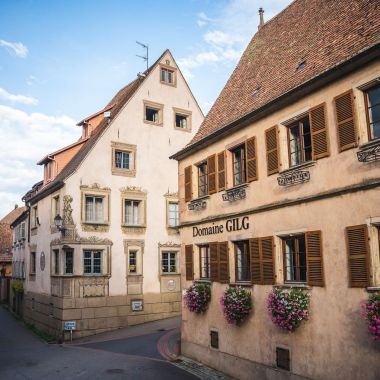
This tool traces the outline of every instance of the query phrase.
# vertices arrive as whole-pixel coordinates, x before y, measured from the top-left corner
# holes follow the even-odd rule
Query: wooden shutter
[[[258,179],[257,172],[256,143],[256,139],[257,138],[253,137],[246,141],[246,153],[247,157],[246,162],[246,168],[247,178],[248,182],[254,181]]]
[[[211,194],[216,193],[217,189],[216,188],[216,155],[212,155],[207,158],[208,182],[208,194]]]
[[[322,238],[321,231],[311,231],[306,233],[306,246],[307,268],[307,279],[309,285],[318,286],[324,286],[324,274],[323,270],[322,247]]]
[[[218,245],[218,250],[219,272],[219,282],[222,283],[228,283],[229,281],[229,257],[228,242],[220,242]]]
[[[324,103],[311,109],[309,113],[310,121],[311,135],[313,158],[315,160],[329,156],[328,130],[327,129],[325,103]]]
[[[219,271],[218,252],[218,244],[219,243],[215,242],[213,243],[209,243],[210,257],[210,280],[213,281],[218,281],[219,279]]]
[[[346,227],[347,247],[348,255],[349,279],[351,287],[364,287],[369,286],[369,266],[368,260],[369,250],[367,225],[360,225],[358,226]]]
[[[191,200],[192,198],[192,166],[189,166],[185,168],[185,202],[187,202]]]
[[[270,175],[279,172],[279,158],[278,135],[278,130],[277,125],[265,131],[266,150],[267,166],[267,174]]]
[[[194,279],[193,264],[193,245],[186,245],[185,248],[185,254],[186,274],[186,280],[192,280]]]
[[[251,271],[251,278],[253,284],[275,284],[274,267],[274,246],[273,237],[266,237],[264,238],[260,238],[250,239],[250,249]]]
[[[274,246],[273,237],[266,237],[260,239],[260,252],[262,280],[262,284],[266,284],[271,285],[275,283],[274,268]]]
[[[354,113],[353,94],[351,90],[334,98],[336,113],[336,118],[338,134],[338,146],[340,152],[351,148],[355,147],[357,143],[357,135],[354,117]]]
[[[218,191],[221,191],[225,189],[226,185],[226,174],[225,161],[226,163],[225,156],[225,151],[222,151],[224,152],[220,152],[217,156],[218,168]]]

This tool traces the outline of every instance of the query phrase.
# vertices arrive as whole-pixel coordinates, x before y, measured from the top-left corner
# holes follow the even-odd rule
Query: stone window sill
[[[380,145],[380,138],[376,138],[360,145],[359,146],[359,150],[360,150],[376,146]]]
[[[199,279],[194,280],[195,283],[203,283],[210,284],[213,282],[209,279],[203,278]]]
[[[112,168],[112,175],[122,176],[131,177],[135,177],[136,175],[136,170],[134,169],[126,169],[116,168]]]
[[[367,292],[376,292],[380,291],[380,286],[371,286],[366,288]]]
[[[292,172],[292,171],[296,171],[302,169],[311,167],[315,165],[316,163],[316,161],[309,161],[293,166],[292,166],[279,172],[280,175]]]
[[[253,286],[253,284],[251,282],[247,281],[243,281],[239,282],[234,282],[229,284],[230,287],[243,287],[252,288]]]
[[[304,289],[311,289],[313,288],[305,283],[284,283],[286,284],[275,285],[272,287],[280,289],[282,288],[287,289],[295,288]]]

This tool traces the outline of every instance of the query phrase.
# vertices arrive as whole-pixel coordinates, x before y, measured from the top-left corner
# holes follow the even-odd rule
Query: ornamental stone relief
[[[73,208],[72,210],[71,204],[73,200],[72,196],[68,195],[65,195],[63,198],[64,205],[63,210],[63,224],[66,226],[74,225],[74,222],[72,216]]]
[[[142,188],[141,187],[133,186],[127,186],[119,189],[122,194],[128,194],[132,193],[141,194],[146,194],[146,191],[142,190]]]
[[[165,248],[173,248],[173,247],[177,248],[181,247],[179,246],[181,245],[175,242],[167,242],[165,243],[158,243],[158,247],[160,248],[164,247]]]
[[[83,189],[96,190],[107,191],[111,191],[111,188],[107,187],[102,187],[98,182],[97,184],[96,182],[91,185],[81,185],[80,188]]]

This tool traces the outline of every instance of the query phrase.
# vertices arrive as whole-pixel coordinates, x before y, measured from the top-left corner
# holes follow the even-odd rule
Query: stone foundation
[[[57,338],[69,339],[69,333],[67,332],[63,335],[63,321],[76,321],[76,329],[73,333],[73,338],[79,338],[104,332],[124,327],[167,318],[176,316],[180,314],[181,306],[181,292],[156,294],[146,294],[138,296],[114,296],[79,298],[69,298],[59,297],[28,292],[24,296],[24,303],[25,307],[24,318],[27,323],[33,324],[36,328],[45,332]],[[131,305],[131,301],[137,299],[144,301],[144,307],[142,311],[132,311]]]

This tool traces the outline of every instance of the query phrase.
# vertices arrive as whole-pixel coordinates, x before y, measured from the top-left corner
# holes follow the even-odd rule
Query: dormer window
[[[49,161],[46,165],[45,163],[45,181],[50,181],[52,179],[53,175],[53,167],[54,163],[53,161]]]
[[[82,129],[82,135],[83,139],[87,138],[89,133],[89,125],[86,123],[84,123]]]

